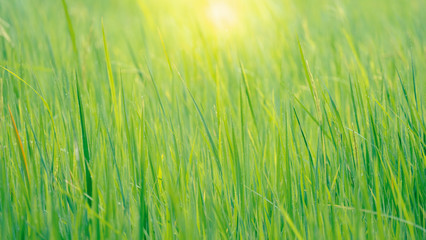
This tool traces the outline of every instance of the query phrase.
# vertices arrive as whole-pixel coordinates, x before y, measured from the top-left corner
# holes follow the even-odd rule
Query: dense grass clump
[[[367,0],[351,1],[235,0],[226,2],[185,0],[96,0],[0,0],[0,238],[61,239],[145,239],[250,239],[254,238],[283,239],[419,239],[426,238],[426,13],[426,1]]]

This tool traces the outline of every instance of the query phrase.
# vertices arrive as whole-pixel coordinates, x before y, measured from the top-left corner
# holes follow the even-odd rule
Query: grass
[[[425,1],[316,1],[234,0],[216,6],[214,12],[228,5],[227,16],[208,12],[215,1],[134,1],[0,0],[0,232],[4,238],[55,239],[223,239],[421,239],[426,238],[426,83],[426,16],[422,11],[426,6]]]

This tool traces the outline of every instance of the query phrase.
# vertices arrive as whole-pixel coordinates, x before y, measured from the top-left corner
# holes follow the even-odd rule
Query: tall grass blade
[[[30,179],[28,166],[27,162],[26,157],[23,146],[18,130],[14,119],[9,105],[8,108],[11,119],[14,129],[16,140],[18,142],[19,146],[19,151],[21,159],[22,165],[24,166],[25,174],[25,178],[27,182],[27,187],[29,188],[31,183]]]
[[[86,188],[87,200],[89,204],[90,207],[92,203],[92,177],[90,171],[89,162],[90,164],[90,157],[88,141],[87,133],[86,128],[85,118],[83,106],[81,99],[81,96],[80,89],[77,76],[76,77],[76,83],[77,97],[79,109],[80,124],[81,128],[82,139],[83,153],[84,157],[85,173]]]

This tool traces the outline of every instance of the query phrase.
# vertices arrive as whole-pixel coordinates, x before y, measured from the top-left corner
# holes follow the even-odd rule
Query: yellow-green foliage
[[[426,1],[368,0],[200,0],[0,0],[0,238],[11,239],[346,239],[421,239],[426,238],[426,29]]]

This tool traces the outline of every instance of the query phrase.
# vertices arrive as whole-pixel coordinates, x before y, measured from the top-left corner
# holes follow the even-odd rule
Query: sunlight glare
[[[235,25],[237,19],[234,9],[229,5],[224,2],[213,2],[208,6],[207,11],[207,15],[209,20],[217,29],[222,30],[229,30],[229,28]]]

